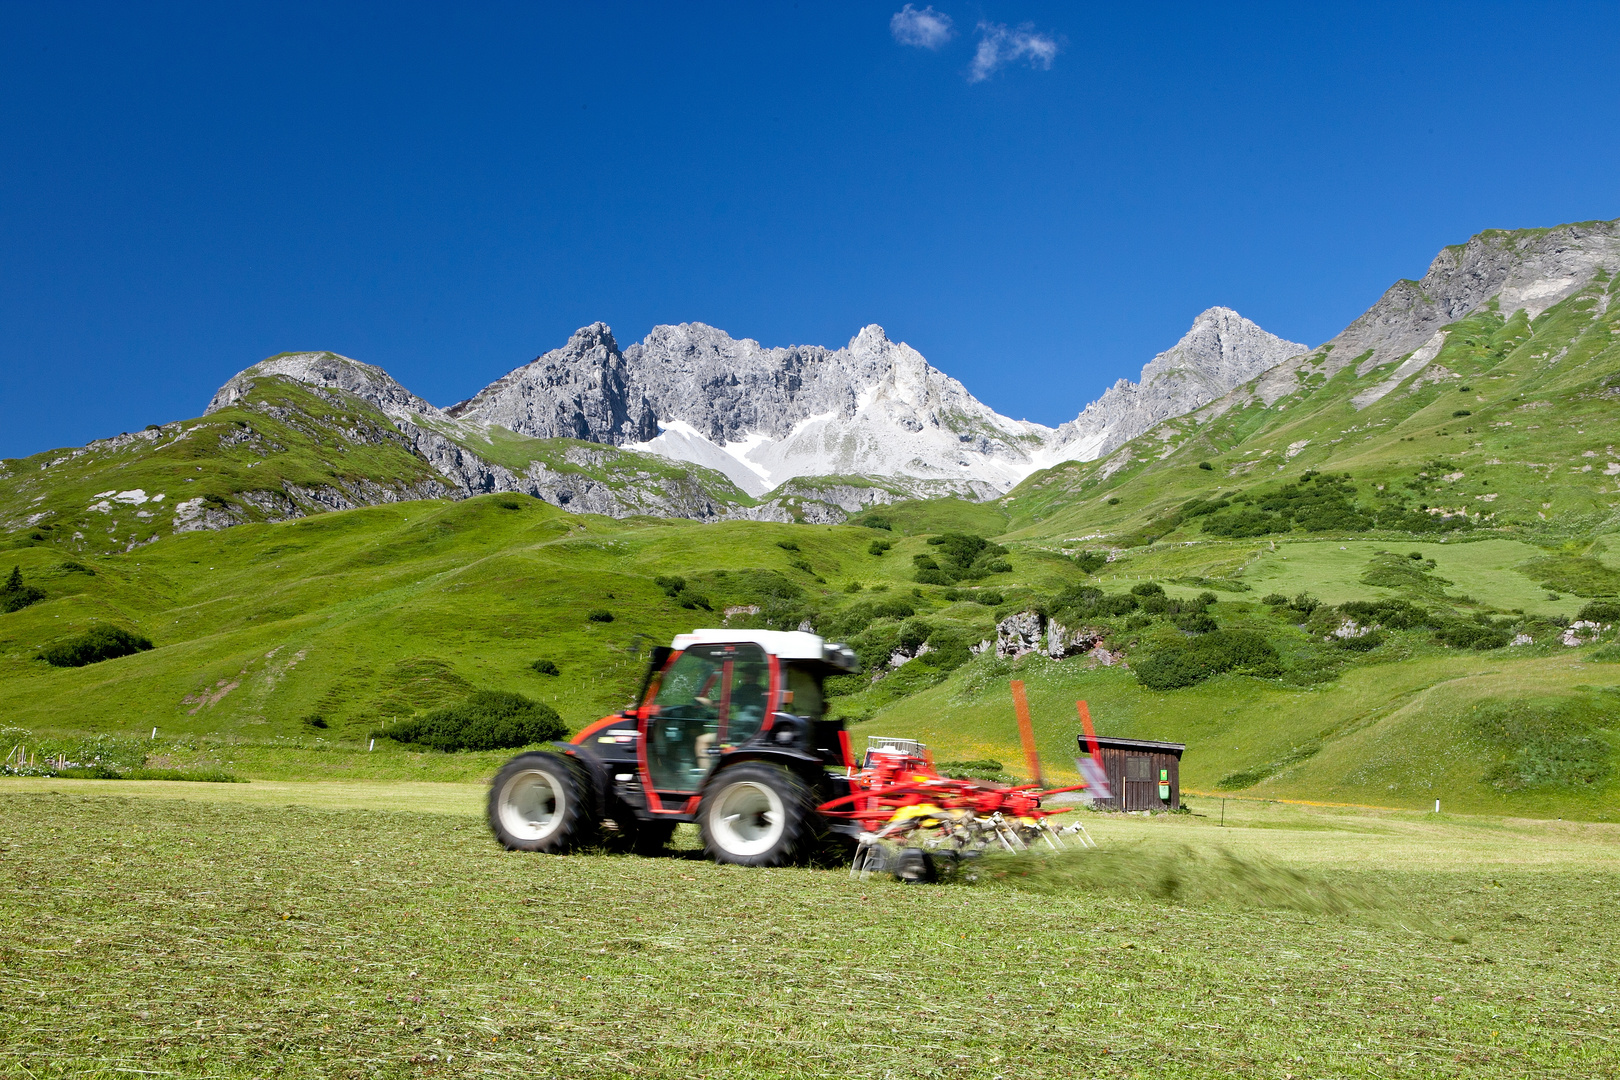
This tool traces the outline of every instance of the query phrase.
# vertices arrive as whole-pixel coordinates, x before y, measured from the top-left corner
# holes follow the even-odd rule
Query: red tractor
[[[823,678],[859,671],[853,650],[809,633],[753,630],[699,630],[676,637],[671,648],[656,647],[638,703],[585,728],[573,740],[515,757],[496,774],[489,797],[488,818],[497,839],[509,849],[558,853],[598,839],[612,839],[648,855],[664,848],[678,823],[698,823],[705,851],[718,862],[775,867],[799,860],[825,838],[842,837],[856,845],[856,871],[885,870],[910,879],[932,879],[939,865],[996,845],[1016,851],[1039,839],[1060,847],[1060,832],[1047,825],[1040,798],[1086,786],[1052,790],[939,777],[921,745],[904,740],[876,740],[858,763],[842,720],[824,717]]]

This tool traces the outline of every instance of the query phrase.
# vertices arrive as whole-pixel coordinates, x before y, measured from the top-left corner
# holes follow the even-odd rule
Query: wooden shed
[[[1186,744],[1098,736],[1096,740],[1113,798],[1095,800],[1096,806],[1126,811],[1180,809],[1179,762]],[[1079,740],[1080,753],[1088,752],[1086,740],[1082,735]]]

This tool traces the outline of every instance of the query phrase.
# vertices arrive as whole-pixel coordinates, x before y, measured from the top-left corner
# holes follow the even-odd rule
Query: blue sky
[[[627,344],[660,322],[703,321],[768,344],[839,344],[877,321],[1001,412],[1055,424],[1176,340],[1206,306],[1230,305],[1272,331],[1313,345],[1335,334],[1398,277],[1420,277],[1436,250],[1480,230],[1620,216],[1619,5],[1100,5],[938,0],[919,21],[896,4],[435,5],[10,3],[0,16],[0,456],[20,455],[200,413],[215,387],[240,368],[280,350],[330,349],[383,366],[420,395],[447,405],[601,319]]]

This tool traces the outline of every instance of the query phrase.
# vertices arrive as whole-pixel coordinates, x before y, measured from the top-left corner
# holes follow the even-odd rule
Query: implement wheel
[[[504,765],[493,781],[488,803],[488,819],[495,836],[507,849],[559,853],[586,842],[594,833],[596,824],[589,809],[585,785],[576,766],[557,754],[538,752],[520,755]]]
[[[699,824],[705,851],[718,862],[761,867],[783,866],[798,860],[814,843],[815,805],[811,790],[797,777],[778,767],[756,763],[745,763],[725,769],[711,781],[699,808]]]

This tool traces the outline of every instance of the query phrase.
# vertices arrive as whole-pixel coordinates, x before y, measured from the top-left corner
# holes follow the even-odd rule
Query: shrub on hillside
[[[1107,565],[1108,561],[1107,553],[1086,550],[1078,553],[1074,556],[1075,563],[1084,573],[1092,574]]]
[[[869,554],[876,556],[882,556],[893,547],[893,542],[888,540],[876,539],[871,541],[868,547]]]
[[[1139,682],[1150,689],[1163,690],[1177,689],[1193,685],[1216,674],[1235,672],[1271,677],[1282,673],[1276,649],[1259,633],[1246,630],[1218,630],[1189,640],[1184,644],[1162,648],[1133,664]]]
[[[566,737],[568,731],[553,708],[515,693],[485,690],[475,692],[461,702],[409,718],[385,730],[374,731],[371,737],[392,739],[398,742],[442,751],[511,749]]]
[[[153,645],[149,639],[117,627],[103,624],[92,628],[80,635],[46,648],[36,657],[55,667],[79,667],[152,649]]]
[[[1349,601],[1337,606],[1336,612],[1339,616],[1352,619],[1363,625],[1377,624],[1392,630],[1402,630],[1432,624],[1432,616],[1423,608],[1406,600],[1378,600],[1374,601]]]
[[[614,621],[614,617],[612,613],[604,609],[595,609],[587,613],[587,620],[592,622],[607,623]]]
[[[961,581],[979,580],[993,573],[1008,573],[1012,567],[1005,557],[1009,554],[1007,549],[975,534],[948,532],[928,538],[927,544],[934,549],[931,553],[914,556],[915,574],[913,579],[922,584],[951,585]]]
[[[1602,623],[1612,623],[1620,620],[1620,601],[1612,600],[1595,600],[1584,605],[1577,616],[1578,620],[1591,621]]]
[[[0,587],[0,613],[11,613],[22,609],[45,598],[45,593],[38,588],[24,583],[19,567],[14,567],[4,585]]]
[[[530,666],[533,671],[538,674],[548,676],[560,676],[560,671],[556,663],[549,659],[536,659]]]
[[[1186,614],[1178,617],[1176,623],[1177,628],[1187,633],[1202,634],[1213,632],[1219,629],[1218,623],[1213,617],[1201,611]]]
[[[712,610],[710,599],[690,588],[686,579],[679,576],[656,576],[654,581],[664,592],[682,608],[693,610],[700,608],[707,610]]]
[[[1458,620],[1446,623],[1437,629],[1435,637],[1441,643],[1454,648],[1469,648],[1481,651],[1505,647],[1511,639],[1511,633],[1492,626]]]

